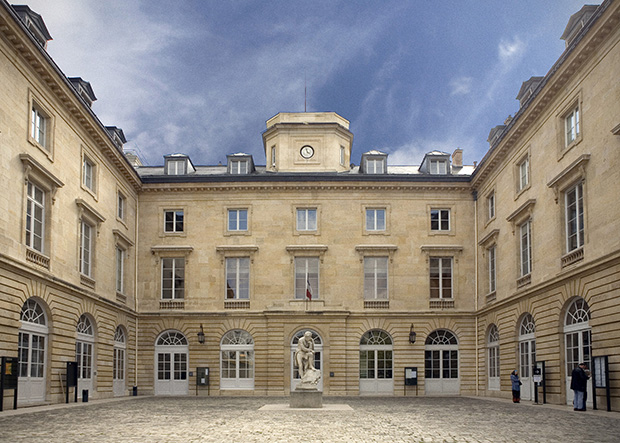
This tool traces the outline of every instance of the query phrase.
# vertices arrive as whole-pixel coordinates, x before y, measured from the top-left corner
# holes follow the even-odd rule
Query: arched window
[[[459,360],[458,341],[455,335],[451,331],[444,329],[439,329],[430,333],[427,338],[425,344],[425,390],[427,394],[458,394],[460,391],[459,368]]]
[[[489,389],[499,390],[500,370],[500,358],[499,349],[500,351],[499,342],[500,338],[498,329],[496,325],[494,323],[489,327],[487,344],[488,352],[488,361]]]
[[[591,329],[589,324],[590,316],[590,309],[585,299],[578,297],[571,302],[566,311],[564,327],[566,364],[566,375],[569,379],[572,371],[581,362],[585,362],[590,368],[591,344]]]
[[[187,395],[189,387],[188,376],[188,341],[184,334],[175,330],[167,330],[160,334],[156,341],[155,350],[156,377],[155,382],[155,395]]]
[[[94,357],[94,346],[95,340],[94,327],[92,321],[86,314],[82,314],[78,321],[76,329],[77,333],[76,348],[76,360],[78,363],[78,390],[88,390],[91,397],[93,392]]]
[[[220,389],[230,389],[249,390],[254,389],[254,342],[252,337],[247,331],[241,330],[231,330],[222,337],[220,348],[221,354],[221,376]]]
[[[428,345],[459,345],[455,335],[451,331],[439,329],[432,332],[427,338],[425,344]]]
[[[181,333],[177,331],[166,331],[160,335],[157,341],[157,345],[162,346],[187,346],[188,344],[186,337]]]

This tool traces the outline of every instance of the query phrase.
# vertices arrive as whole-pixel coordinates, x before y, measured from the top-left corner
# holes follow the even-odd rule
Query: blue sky
[[[375,148],[389,153],[389,164],[420,164],[424,153],[437,149],[449,152],[462,147],[466,164],[481,160],[488,147],[487,139],[490,129],[518,110],[517,94],[522,82],[534,75],[545,75],[565,48],[560,38],[570,16],[583,6],[583,0],[287,1],[53,0],[33,0],[24,2],[41,14],[54,40],[48,43],[48,52],[67,76],[79,76],[90,82],[98,99],[92,107],[104,125],[121,126],[128,140],[126,147],[138,151],[146,165],[162,165],[164,154],[180,152],[189,154],[195,164],[224,164],[227,154],[242,152],[253,154],[256,164],[265,164],[261,135],[267,119],[280,112],[303,112],[305,96],[308,111],[334,111],[350,121],[354,139],[352,161],[357,164],[362,153]]]

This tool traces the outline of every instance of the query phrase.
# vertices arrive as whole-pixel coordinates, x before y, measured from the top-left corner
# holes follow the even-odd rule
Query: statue
[[[320,378],[320,371],[314,367],[314,341],[312,337],[312,332],[306,331],[303,337],[299,339],[294,357],[297,368],[302,382],[298,385],[297,389],[316,389],[316,386]]]

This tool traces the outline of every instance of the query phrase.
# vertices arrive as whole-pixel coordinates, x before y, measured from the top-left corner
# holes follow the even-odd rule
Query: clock
[[[300,153],[303,158],[307,159],[311,158],[314,154],[314,148],[309,145],[305,145],[300,149]]]

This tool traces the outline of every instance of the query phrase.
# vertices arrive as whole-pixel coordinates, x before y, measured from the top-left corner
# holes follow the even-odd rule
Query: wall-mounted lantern
[[[203,330],[203,326],[201,323],[200,327],[200,331],[197,334],[198,338],[198,342],[201,344],[204,344],[205,342],[205,335]]]
[[[414,327],[412,323],[411,325],[409,335],[409,343],[414,344],[416,340],[416,332],[414,331]]]

